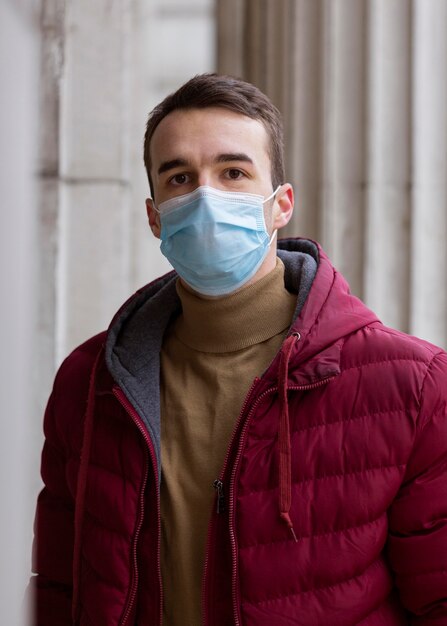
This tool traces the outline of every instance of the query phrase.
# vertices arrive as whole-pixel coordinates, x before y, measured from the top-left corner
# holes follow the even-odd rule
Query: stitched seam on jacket
[[[379,523],[382,519],[387,517],[387,513],[383,512],[379,517],[359,524],[338,529],[309,535],[297,535],[297,541],[308,539],[319,538],[342,533],[368,526],[371,526]],[[239,546],[239,550],[249,550],[258,546],[266,547],[281,544],[290,544],[291,539],[281,539],[281,540],[265,542],[257,542],[252,544],[248,544],[243,546]]]
[[[399,337],[404,338],[408,341],[409,338],[413,344],[417,345],[418,348],[423,350],[432,355],[427,359],[430,361],[432,357],[443,353],[443,350],[437,346],[428,342],[424,342],[424,345],[421,344],[419,338],[406,334],[384,325],[380,321],[372,323],[365,328],[370,332],[382,332],[388,335],[390,335],[394,338]]]
[[[313,424],[308,426],[292,430],[291,431],[291,435],[300,433],[323,427],[353,422],[353,421],[366,419],[371,417],[373,419],[381,415],[392,415],[410,412],[410,410],[406,408],[396,409],[388,410],[386,409],[352,417],[343,418],[338,420],[317,424]],[[250,435],[250,438],[259,441],[269,441],[273,438],[271,436],[259,437],[255,435]]]
[[[261,605],[270,602],[274,602],[285,598],[302,596],[311,593],[333,589],[363,576],[371,569],[381,563],[383,564],[383,558],[380,556],[368,566],[366,570],[349,578],[338,581],[332,584],[320,587],[316,587],[303,591],[278,595],[264,600],[245,601],[241,604]]]
[[[90,560],[86,558],[85,554],[82,555],[83,562],[90,570],[96,577],[97,581],[101,581],[108,586],[118,590],[119,592],[123,592],[123,588],[115,583],[110,579],[106,578],[98,572],[99,571],[95,568]]]
[[[408,477],[404,476],[402,482],[401,487],[405,489],[415,480],[426,473],[427,469],[434,467],[439,464],[442,465],[444,462],[444,455],[442,452],[441,455],[431,460],[429,466],[424,468],[416,473],[411,475]],[[445,411],[442,409],[429,415],[427,419],[426,423],[421,426],[416,422],[417,431],[416,436],[427,426],[429,420],[437,418],[438,416],[445,417]],[[412,451],[410,451],[409,458],[411,462],[411,455]]]
[[[355,369],[360,369],[367,366],[374,365],[379,365],[387,363],[402,362],[422,363],[428,365],[426,364],[430,362],[426,359],[423,359],[411,357],[397,357],[393,358],[383,359],[375,361],[370,361],[359,363],[358,364],[343,368],[340,373],[340,376],[346,372]]]
[[[353,417],[349,417],[345,419],[336,420],[331,422],[326,422],[322,424],[317,424],[297,429],[292,431],[292,434],[303,432],[307,430],[317,429],[319,427],[336,425],[342,423],[349,423],[354,421],[361,420],[369,418],[375,418],[381,415],[393,415],[403,413],[407,413],[408,409],[404,408],[399,409],[389,410],[382,410],[374,412],[367,413],[363,415]]]
[[[376,466],[355,470],[349,472],[329,474],[325,475],[306,478],[292,482],[292,486],[294,486],[314,481],[335,478],[342,478],[348,476],[381,470],[390,469],[398,469],[406,466],[405,462],[400,464],[384,465]],[[259,493],[265,493],[277,490],[277,486],[267,489],[252,490],[249,492],[243,492],[240,497],[250,496]]]
[[[443,568],[440,568],[436,569],[430,570],[426,572],[422,572],[411,574],[401,574],[400,573],[399,578],[405,578],[407,579],[433,575],[441,573],[445,575],[447,575],[447,569]]]
[[[442,354],[440,351],[439,353],[435,354],[432,359],[428,363],[426,371],[422,381],[418,400],[419,404],[419,409],[416,421],[416,425],[417,433],[420,433],[425,425],[429,420],[430,416],[428,415],[424,424],[419,423],[421,422],[422,398],[424,390],[425,385],[427,380],[428,374],[434,361],[438,356]]]
[[[388,594],[388,596],[384,598],[379,598],[379,604],[368,613],[368,615],[359,622],[356,622],[355,626],[371,626],[371,619],[376,613],[386,611],[385,617],[387,617],[390,606],[389,602],[391,594]]]
[[[85,621],[85,618],[88,622],[88,626],[95,626],[95,624],[93,620],[91,618],[86,608],[82,603],[81,605],[81,615],[83,612],[83,621]]]
[[[98,517],[88,509],[85,509],[85,515],[91,519],[100,529],[120,536],[125,538],[129,537],[129,533],[111,527],[104,523],[103,520]]]
[[[117,477],[126,482],[132,484],[133,487],[134,482],[129,476],[125,475],[121,472],[115,472],[115,471],[97,463],[91,460],[89,460],[89,467],[93,467],[100,471],[100,472],[104,472],[111,475],[112,476]],[[138,491],[137,488],[136,491]]]

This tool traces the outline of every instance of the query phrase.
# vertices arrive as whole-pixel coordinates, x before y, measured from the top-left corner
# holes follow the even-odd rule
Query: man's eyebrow
[[[253,160],[245,153],[224,153],[217,156],[215,160],[218,163],[223,163],[236,161],[247,162],[253,164]]]
[[[175,168],[178,167],[185,166],[189,165],[189,163],[186,159],[177,158],[168,161],[162,162],[158,169],[158,175]]]
[[[223,153],[218,155],[215,159],[215,163],[240,162],[245,162],[253,164],[253,160],[245,153]],[[189,166],[190,164],[188,160],[181,158],[176,158],[171,160],[165,161],[161,163],[157,171],[159,175],[172,169],[179,167]]]

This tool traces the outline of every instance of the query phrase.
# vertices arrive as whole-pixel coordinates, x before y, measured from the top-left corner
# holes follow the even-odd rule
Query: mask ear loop
[[[277,187],[270,196],[263,201],[263,205],[264,204],[270,200],[275,197],[276,194],[281,187],[283,185],[278,185]],[[277,234],[277,229],[275,229],[272,234],[268,245],[270,247],[273,241]]]
[[[278,185],[277,187],[270,196],[263,200],[263,204],[264,204],[273,198],[281,187],[283,185]]]

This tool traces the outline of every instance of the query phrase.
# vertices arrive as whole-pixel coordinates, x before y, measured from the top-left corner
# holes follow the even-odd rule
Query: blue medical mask
[[[267,231],[264,216],[264,204],[275,196],[279,187],[266,200],[260,195],[250,193],[221,191],[207,186],[201,186],[190,193],[162,202],[157,209],[160,214],[161,234],[161,251],[184,281],[196,291],[204,295],[219,296],[234,292],[254,276],[266,257],[276,232],[270,237]]]

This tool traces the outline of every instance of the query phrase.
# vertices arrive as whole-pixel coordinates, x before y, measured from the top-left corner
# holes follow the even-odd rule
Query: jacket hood
[[[313,281],[303,305],[298,309],[288,334],[298,333],[300,339],[290,357],[291,363],[289,370],[289,385],[300,385],[311,384],[321,379],[335,375],[339,372],[340,351],[346,338],[351,334],[372,323],[380,321],[376,315],[358,298],[351,293],[347,281],[334,267],[320,245],[303,239],[285,239],[280,242],[281,248],[278,254],[289,269],[293,267],[293,259],[299,249],[311,245],[315,246],[317,253],[317,267]],[[293,292],[292,285],[288,283],[286,270],[286,287]],[[271,371],[266,374],[275,374]]]
[[[338,373],[341,346],[345,337],[351,333],[378,319],[360,300],[351,295],[347,283],[334,268],[320,246],[310,240],[293,238],[279,240],[277,253],[285,265],[285,286],[291,292],[297,294],[297,307],[287,336],[295,335],[301,340],[296,342],[289,356],[288,376],[290,385],[309,384],[315,381]],[[177,274],[172,271],[139,290],[122,306],[113,319],[108,331],[105,349],[105,356],[108,368],[113,378],[136,409],[147,428],[153,443],[160,472],[160,352],[164,333],[172,319],[181,312],[181,305],[175,287]],[[267,386],[278,377],[279,353],[261,378]]]

